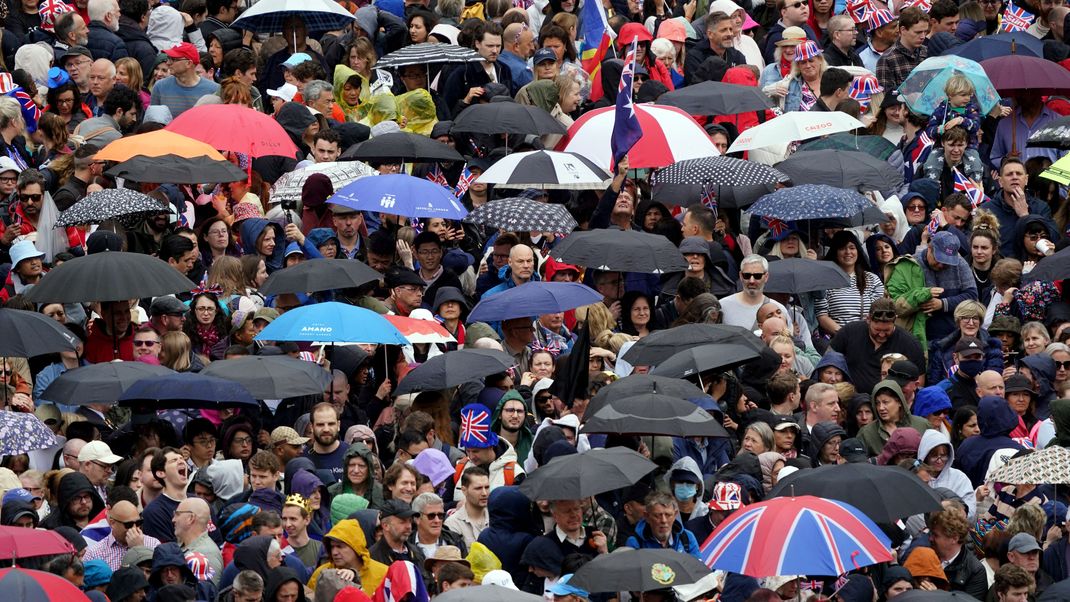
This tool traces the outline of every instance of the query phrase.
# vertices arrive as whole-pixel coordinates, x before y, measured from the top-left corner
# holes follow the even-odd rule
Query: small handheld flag
[[[1022,31],[1026,31],[1033,23],[1035,19],[1035,15],[1027,11],[1010,0],[1002,16],[999,31],[1008,33]]]
[[[638,37],[632,41],[625,59],[618,90],[615,112],[615,119],[611,137],[611,147],[614,167],[639,140],[642,136],[642,129],[634,108],[633,93],[633,83],[637,54]]]

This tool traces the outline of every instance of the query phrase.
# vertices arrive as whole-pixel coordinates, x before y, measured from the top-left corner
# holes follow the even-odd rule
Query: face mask
[[[958,362],[958,370],[971,378],[976,377],[983,369],[983,360],[966,360]]]
[[[697,493],[697,485],[681,483],[674,486],[674,494],[677,500],[682,501],[687,501],[693,499]]]

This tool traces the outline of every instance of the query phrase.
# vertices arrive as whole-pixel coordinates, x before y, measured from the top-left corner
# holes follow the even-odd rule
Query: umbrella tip
[[[1012,55],[1016,54],[1016,41],[1013,37],[1010,46],[1010,52]]]

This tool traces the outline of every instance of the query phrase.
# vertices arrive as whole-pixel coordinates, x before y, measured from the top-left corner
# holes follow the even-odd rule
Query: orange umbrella
[[[210,145],[193,139],[186,136],[165,130],[159,130],[153,132],[120,138],[107,145],[95,155],[95,160],[102,160],[122,162],[136,156],[158,157],[165,155],[175,155],[185,158],[207,157],[214,160],[225,161],[225,157]]]

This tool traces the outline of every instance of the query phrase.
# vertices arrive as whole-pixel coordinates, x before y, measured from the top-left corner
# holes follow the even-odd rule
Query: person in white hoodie
[[[976,500],[973,487],[968,477],[961,471],[953,467],[954,459],[954,450],[950,442],[948,435],[938,430],[929,429],[923,433],[919,447],[917,458],[932,468],[932,477],[928,483],[931,488],[943,487],[955,492],[967,508],[969,517],[974,517],[976,513]]]

